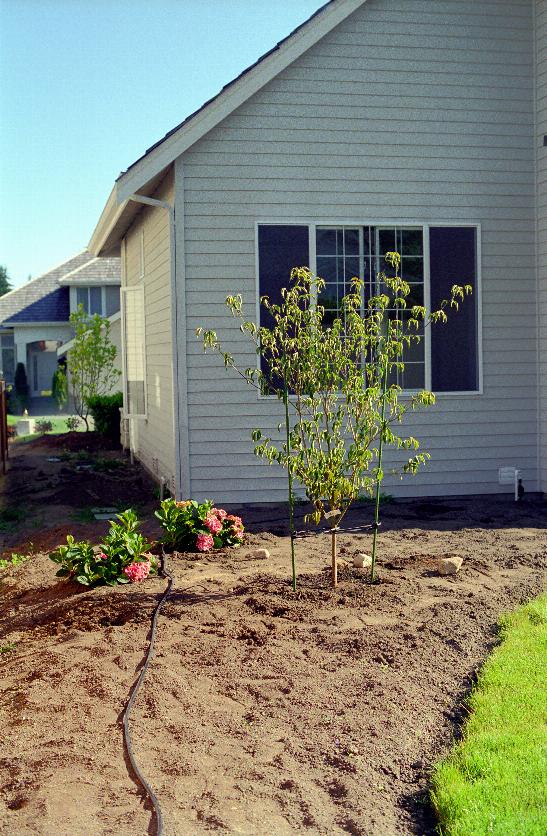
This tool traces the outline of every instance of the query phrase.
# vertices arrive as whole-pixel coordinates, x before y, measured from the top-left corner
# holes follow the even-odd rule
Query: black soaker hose
[[[134,773],[151,802],[156,820],[156,836],[162,836],[163,830],[163,821],[160,804],[150,785],[138,767],[133,750],[129,726],[129,721],[134,702],[154,654],[154,646],[156,634],[158,617],[162,606],[169,595],[174,581],[173,577],[165,567],[165,554],[162,547],[162,552],[160,560],[160,576],[169,578],[168,585],[154,611],[152,619],[149,645],[144,664],[126,706],[123,717],[123,730],[125,747]]]

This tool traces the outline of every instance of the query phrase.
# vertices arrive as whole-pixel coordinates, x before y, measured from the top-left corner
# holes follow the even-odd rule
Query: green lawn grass
[[[68,432],[66,421],[66,416],[61,418],[49,415],[50,416],[31,416],[34,421],[46,420],[51,422],[52,426],[52,430],[46,434],[48,435],[55,434],[60,434]],[[14,440],[19,442],[32,440],[37,438],[40,436],[39,432],[22,436],[16,436]],[[8,415],[7,420],[8,426],[16,426],[19,420],[21,420],[21,416]],[[81,421],[76,431],[85,431],[85,424]]]
[[[469,701],[470,716],[465,726],[463,738],[448,757],[437,766],[433,779],[432,799],[439,818],[441,833],[447,836],[481,836],[486,833],[501,836],[544,836],[547,831],[547,735],[545,721],[547,717],[547,595],[544,595],[501,620],[501,642],[484,666]]]

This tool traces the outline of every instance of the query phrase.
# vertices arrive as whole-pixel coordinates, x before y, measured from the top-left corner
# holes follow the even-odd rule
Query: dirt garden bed
[[[160,618],[157,652],[131,720],[136,756],[160,799],[167,833],[316,834],[426,834],[434,831],[426,790],[431,766],[449,745],[462,716],[462,700],[494,640],[497,616],[540,591],[547,550],[545,505],[528,497],[521,505],[505,498],[396,503],[384,506],[378,584],[371,587],[351,564],[354,553],[370,548],[370,506],[360,506],[347,516],[346,532],[340,535],[342,566],[338,590],[329,589],[329,535],[302,536],[298,542],[299,589],[295,596],[290,589],[286,508],[267,506],[239,509],[250,531],[244,547],[221,554],[195,556],[172,555],[168,562],[175,575],[175,589]],[[0,832],[23,834],[130,834],[151,832],[151,816],[130,774],[123,752],[120,717],[146,648],[150,614],[166,582],[156,577],[142,585],[90,591],[54,577],[56,568],[40,550],[24,563],[0,577],[1,712],[4,745],[0,765]],[[40,504],[38,491],[29,495],[33,515],[47,505],[49,517],[33,540],[50,549],[65,536],[74,488],[56,504],[64,474],[47,470],[50,484]],[[125,499],[133,490],[149,520],[155,501],[149,484],[138,471],[117,469],[119,492]],[[74,463],[45,463],[51,449],[34,445],[24,454],[18,476]],[[455,553],[465,558],[462,570],[453,577],[438,577],[434,568],[436,557]],[[74,522],[73,533],[98,539],[106,523]],[[249,552],[261,546],[271,551],[269,560],[252,559]],[[28,534],[24,529],[4,536],[12,542]]]

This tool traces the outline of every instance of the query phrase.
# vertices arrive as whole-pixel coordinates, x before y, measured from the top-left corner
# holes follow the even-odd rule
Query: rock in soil
[[[439,559],[437,566],[438,573],[443,576],[452,575],[458,573],[461,568],[463,562],[463,558],[455,556]]]

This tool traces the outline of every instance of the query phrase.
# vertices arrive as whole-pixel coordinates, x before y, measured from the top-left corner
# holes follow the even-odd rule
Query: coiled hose
[[[174,579],[165,566],[165,554],[162,546],[162,553],[160,559],[160,576],[168,578],[168,584],[153,613],[151,627],[149,644],[143,667],[128,700],[123,716],[123,732],[126,751],[135,775],[152,805],[156,822],[156,836],[163,836],[163,819],[159,802],[153,790],[139,768],[134,755],[129,725],[129,721],[132,709],[139,690],[154,654],[154,647],[156,635],[158,618],[161,608],[171,592]]]

